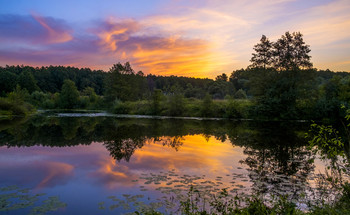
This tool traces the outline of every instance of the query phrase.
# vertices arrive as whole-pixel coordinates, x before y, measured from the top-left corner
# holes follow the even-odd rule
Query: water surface
[[[18,118],[0,121],[0,185],[3,205],[0,209],[7,214],[19,214],[28,213],[38,206],[47,210],[56,209],[49,214],[115,214],[134,211],[144,202],[148,205],[152,202],[167,201],[186,193],[190,186],[196,186],[200,189],[216,192],[226,187],[230,195],[256,193],[267,196],[288,194],[290,198],[298,199],[301,194],[308,192],[313,183],[315,170],[324,169],[321,163],[314,163],[314,156],[306,149],[304,135],[308,128],[308,124],[299,122],[269,122],[210,120],[143,119],[121,118],[99,114],[83,116],[66,114],[45,114],[26,119]],[[11,208],[11,204],[20,203],[24,195],[31,196],[30,206]],[[7,196],[12,193],[17,193],[10,198]],[[175,206],[170,210],[177,211]],[[164,204],[161,210],[165,210]]]

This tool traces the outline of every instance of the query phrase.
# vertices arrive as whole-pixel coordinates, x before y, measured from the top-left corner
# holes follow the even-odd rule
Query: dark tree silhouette
[[[299,32],[295,32],[291,33],[287,32],[273,44],[274,49],[273,50],[273,63],[275,68],[281,70],[309,69],[314,65],[310,62],[311,57],[309,54],[310,50],[309,45],[306,45],[302,37],[303,35]]]
[[[250,67],[263,67],[264,69],[267,67],[271,66],[272,60],[272,51],[273,43],[269,41],[269,39],[264,35],[263,34],[261,40],[260,38],[260,43],[256,44],[253,49],[254,49],[256,53],[251,54],[253,55],[250,61],[252,62],[252,66],[251,64]]]
[[[221,73],[223,74],[217,76],[216,79],[216,81],[221,81],[219,80],[224,81],[226,81],[224,82],[228,81],[228,77],[225,73]]]

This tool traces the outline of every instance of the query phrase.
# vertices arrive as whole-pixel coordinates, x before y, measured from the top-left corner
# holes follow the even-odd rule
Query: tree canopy
[[[303,40],[303,36],[300,32],[296,32],[290,33],[288,31],[279,39],[275,42],[270,42],[268,38],[264,34],[260,40],[260,43],[256,44],[253,48],[255,52],[250,60],[252,63],[249,67],[256,68],[273,68],[277,70],[285,70],[306,69],[310,69],[313,65],[310,60],[311,56],[309,55],[310,51],[310,46],[305,44]]]

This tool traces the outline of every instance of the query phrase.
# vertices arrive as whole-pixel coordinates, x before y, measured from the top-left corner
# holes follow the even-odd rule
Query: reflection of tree
[[[182,144],[183,139],[182,136],[168,137],[158,138],[160,137],[150,138],[149,138],[145,136],[138,136],[140,137],[128,138],[122,138],[111,141],[108,141],[104,142],[104,145],[110,153],[111,156],[115,159],[119,161],[123,159],[127,161],[129,161],[131,157],[136,150],[141,148],[147,143],[159,143],[163,145],[164,146],[168,146],[173,148],[177,151]]]
[[[249,132],[247,136],[242,135],[234,140],[234,143],[238,142],[239,144],[244,145],[244,152],[248,157],[242,161],[240,161],[248,166],[249,176],[253,183],[253,192],[260,194],[276,195],[287,194],[290,198],[297,199],[299,195],[305,191],[305,186],[307,183],[307,178],[314,169],[313,161],[314,157],[303,145],[305,144],[303,137],[299,137],[295,132],[295,128],[289,126],[287,127],[282,124],[275,126],[265,125],[254,132]]]
[[[223,142],[229,139],[234,144],[244,147],[248,157],[244,162],[249,166],[252,176],[268,185],[280,183],[274,176],[285,175],[294,179],[299,175],[307,175],[311,170],[312,165],[307,163],[308,155],[306,149],[299,147],[305,144],[296,134],[293,127],[277,125],[268,125],[262,123],[231,121],[209,121],[187,120],[165,120],[143,119],[119,119],[108,117],[78,117],[74,118],[46,117],[37,116],[15,125],[2,126],[4,129],[0,131],[0,146],[17,147],[40,145],[45,146],[57,146],[62,147],[83,144],[89,145],[93,142],[102,142],[113,158],[119,161],[123,160],[129,161],[134,152],[148,144],[153,143],[174,148],[176,150],[181,150],[184,135],[201,134],[208,138],[213,137]],[[258,190],[264,191],[265,188],[261,186]]]
[[[65,139],[66,140],[70,140],[75,138],[79,128],[80,128],[80,124],[79,119],[74,117],[75,118],[60,118],[59,121],[60,126],[62,130],[62,134]]]
[[[144,146],[145,141],[143,138],[137,139],[133,139],[129,138],[127,139],[120,139],[112,141],[108,141],[104,142],[104,145],[108,151],[109,151],[111,156],[115,159],[119,161],[123,159],[127,161],[129,161],[132,155],[135,151],[136,149],[141,148]]]
[[[291,147],[283,147],[277,146],[276,148],[268,149],[258,149],[246,148],[243,152],[249,156],[245,160],[241,161],[248,166],[249,176],[253,182],[253,191],[259,194],[280,194],[282,193],[287,194],[292,198],[297,198],[304,190],[307,180],[308,175],[312,172],[314,167],[313,163],[313,159],[310,153],[303,147],[299,148]]]
[[[167,137],[159,139],[160,138],[153,138],[152,142],[160,142],[163,146],[167,146],[173,148],[177,151],[179,150],[180,146],[184,145],[182,141],[185,139],[181,136],[177,136],[171,137],[167,136]]]

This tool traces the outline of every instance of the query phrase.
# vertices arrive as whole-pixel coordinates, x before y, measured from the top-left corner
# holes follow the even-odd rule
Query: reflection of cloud
[[[65,163],[47,161],[45,162],[32,161],[34,162],[23,162],[14,164],[4,163],[0,164],[0,177],[5,183],[16,184],[20,184],[24,183],[27,187],[29,185],[37,188],[52,187],[59,185],[65,184],[69,180],[72,175],[73,170],[73,166]]]
[[[138,179],[138,176],[130,170],[128,166],[123,164],[122,162],[118,162],[108,156],[103,158],[98,161],[98,169],[89,176],[95,179],[97,183],[102,184],[110,189],[113,189],[117,187],[122,184],[122,186],[130,186],[134,185],[131,180]]]
[[[49,168],[46,169],[46,175],[38,185],[37,187],[39,188],[46,187],[50,187],[61,183],[65,180],[61,180],[68,177],[65,176],[71,175],[74,168],[70,165],[65,163],[51,162],[47,163],[45,164],[47,164]]]

